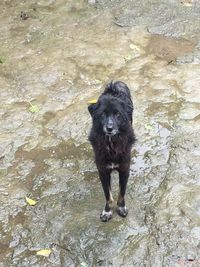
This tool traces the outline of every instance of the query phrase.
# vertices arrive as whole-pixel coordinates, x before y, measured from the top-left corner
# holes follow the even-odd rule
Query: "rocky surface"
[[[197,266],[200,262],[200,183],[199,174],[200,146],[200,118],[199,15],[200,10],[198,1],[84,1],[66,1],[62,0],[38,1],[33,0],[16,2],[5,0],[0,3],[1,12],[0,49],[0,116],[0,266],[36,267],[63,266],[156,266]],[[104,203],[104,198],[93,158],[93,153],[87,138],[91,122],[87,107],[87,100],[97,98],[107,82],[112,79],[124,80],[130,87],[135,107],[134,118],[134,126],[138,141],[132,151],[131,173],[127,195],[128,217],[123,219],[114,214],[113,219],[107,223],[102,223],[99,219],[99,214]],[[49,247],[52,251],[49,257],[37,256],[36,251]],[[113,191],[116,199],[118,186],[117,174],[113,174]],[[29,206],[25,200],[26,195],[38,201],[35,206]]]

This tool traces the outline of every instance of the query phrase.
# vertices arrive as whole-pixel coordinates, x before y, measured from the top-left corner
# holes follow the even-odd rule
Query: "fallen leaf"
[[[184,0],[180,2],[182,3],[182,4],[187,7],[191,7],[193,4],[193,0]]]
[[[26,202],[31,206],[37,205],[35,204],[38,203],[34,200],[30,198],[26,197]]]
[[[153,129],[152,125],[148,124],[145,124],[145,128],[148,130],[149,130]]]
[[[125,61],[128,61],[132,59],[132,55],[130,54],[129,54],[124,57]]]
[[[39,110],[38,106],[37,105],[33,105],[30,103],[29,102],[30,106],[29,111],[33,113],[37,113]]]
[[[0,59],[0,64],[3,64],[5,61],[5,59],[1,58]]]
[[[87,102],[89,104],[93,104],[97,103],[98,100],[96,99],[92,99]]]
[[[141,51],[139,50],[141,49],[137,46],[133,44],[130,44],[130,48],[133,50]]]
[[[95,84],[101,84],[103,82],[101,80],[95,79]]]
[[[43,249],[38,251],[37,250],[36,255],[44,256],[45,257],[49,257],[50,253],[51,255],[52,250],[50,249]]]

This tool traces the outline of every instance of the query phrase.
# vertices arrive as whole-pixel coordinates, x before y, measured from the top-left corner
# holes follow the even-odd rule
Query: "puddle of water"
[[[158,35],[154,34],[156,35],[151,35],[148,46],[147,45],[147,50],[146,50],[148,54],[150,53],[154,54],[157,58],[163,59],[170,63],[170,62],[174,61],[179,57],[183,55],[193,51],[196,45],[196,43],[182,38],[177,38],[167,37],[163,35]]]

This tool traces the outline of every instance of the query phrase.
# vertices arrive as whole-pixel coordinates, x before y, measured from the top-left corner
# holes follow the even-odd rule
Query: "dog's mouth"
[[[111,137],[115,135],[114,133],[105,133],[106,136]]]
[[[107,136],[111,137],[116,135],[117,133],[118,135],[118,130],[114,129],[112,131],[108,131],[105,126],[104,129],[103,129],[106,136]]]

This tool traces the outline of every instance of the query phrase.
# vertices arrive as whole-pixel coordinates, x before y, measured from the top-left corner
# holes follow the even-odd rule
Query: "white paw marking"
[[[106,215],[104,216],[108,217],[112,216],[112,211],[105,212],[107,211],[103,210],[101,214],[101,216],[102,216]]]
[[[122,207],[118,207],[119,210],[123,210],[127,211],[127,210],[126,206]]]

